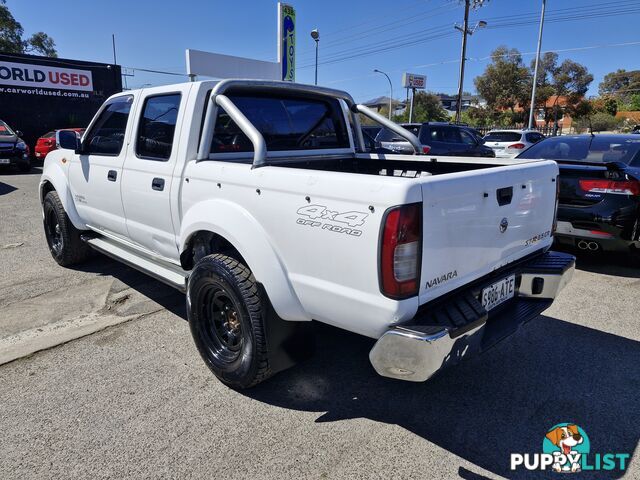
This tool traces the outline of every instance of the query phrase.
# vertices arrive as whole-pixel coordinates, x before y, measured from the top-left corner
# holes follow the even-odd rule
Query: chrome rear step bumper
[[[520,265],[501,270],[497,278],[515,273],[517,289],[514,299],[488,313],[480,304],[479,293],[483,287],[493,282],[496,276],[458,293],[435,305],[428,305],[410,323],[390,328],[375,344],[369,356],[374,369],[382,376],[416,382],[425,381],[445,367],[457,364],[464,359],[484,351],[515,332],[523,324],[536,317],[549,307],[558,294],[570,280],[575,268],[575,258],[571,255],[554,252],[548,252]]]

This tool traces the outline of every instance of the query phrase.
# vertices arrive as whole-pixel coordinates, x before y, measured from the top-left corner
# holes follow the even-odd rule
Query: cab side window
[[[168,160],[171,155],[181,96],[180,94],[169,94],[149,97],[145,100],[142,114],[137,134],[136,147],[136,153],[139,157],[147,159],[164,161]]]
[[[120,154],[123,145],[129,114],[133,100],[133,96],[128,95],[113,99],[103,110],[100,114],[96,122],[89,132],[85,140],[83,147],[83,153],[88,154],[112,156],[116,156]]]

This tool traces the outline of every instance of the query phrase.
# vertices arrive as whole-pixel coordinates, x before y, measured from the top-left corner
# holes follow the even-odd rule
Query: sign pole
[[[409,115],[409,123],[412,123],[413,115],[414,104],[415,88],[411,88],[411,99]]]

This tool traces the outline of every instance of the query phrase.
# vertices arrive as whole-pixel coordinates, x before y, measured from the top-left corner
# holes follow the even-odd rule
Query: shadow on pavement
[[[510,453],[541,453],[544,434],[557,423],[572,422],[582,427],[590,438],[592,453],[634,453],[640,438],[640,403],[637,396],[640,391],[640,342],[543,315],[529,323],[508,340],[482,355],[446,371],[425,383],[411,383],[392,380],[377,376],[367,358],[374,340],[314,322],[317,348],[313,357],[251,389],[239,393],[267,404],[294,410],[319,412],[316,422],[332,422],[360,418],[397,425],[490,472],[509,478],[547,478],[555,472],[510,471]],[[82,270],[114,277],[186,320],[183,294],[126,266],[101,256],[81,266]],[[581,472],[581,478],[621,478],[624,472],[617,471]],[[477,480],[483,477],[460,466],[460,478]],[[412,452],[398,452],[399,457]]]
[[[10,193],[16,190],[18,188],[0,181],[0,196]]]
[[[630,278],[640,278],[640,252],[635,260],[630,253],[597,252],[595,253],[581,251],[576,249],[566,248],[560,248],[554,244],[554,250],[564,251],[576,256],[576,266],[578,269],[594,273],[618,276]]]
[[[123,283],[126,287],[130,287],[174,314],[186,320],[185,301],[184,294],[169,286],[149,276],[101,254],[96,254],[96,257],[82,264],[72,267],[76,270],[80,271],[89,272],[102,276],[111,276]]]
[[[592,452],[633,454],[640,437],[640,427],[637,420],[640,414],[638,366],[640,362],[640,342],[541,315],[510,339],[483,355],[444,372],[426,383],[407,383],[378,377],[368,362],[368,353],[373,344],[373,340],[321,325],[317,326],[317,347],[315,357],[242,394],[260,401],[288,409],[323,412],[315,422],[332,422],[355,418],[362,418],[397,425],[486,470],[510,478],[538,478],[555,474],[550,472],[509,471],[510,453],[540,453],[545,433],[558,422],[574,422],[581,426],[590,438]],[[620,478],[622,472],[581,473],[588,478]],[[462,468],[461,478],[484,478]],[[398,451],[399,456],[412,454]]]

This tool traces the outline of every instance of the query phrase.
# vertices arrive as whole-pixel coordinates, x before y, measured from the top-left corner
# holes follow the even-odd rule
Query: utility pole
[[[542,5],[538,40],[534,73],[532,91],[530,108],[528,126],[530,130],[533,126],[535,103],[536,92],[539,62],[540,58],[543,29],[544,20],[545,12],[546,0],[542,0]]]
[[[460,122],[461,117],[461,113],[463,90],[464,76],[466,56],[467,34],[469,32],[468,25],[468,20],[470,5],[470,0],[465,0],[465,7],[464,20],[462,30],[462,43],[461,56],[460,69],[458,93],[456,109],[456,115],[455,119],[456,123]],[[456,29],[460,29],[457,25]]]
[[[393,90],[392,83],[390,78],[386,73],[381,71],[377,69],[374,69],[374,72],[383,74],[387,79],[389,83],[390,87],[389,106],[389,112],[388,117],[390,121],[392,117],[392,104]]]
[[[470,0],[465,0],[465,10],[463,26],[456,24],[455,23],[454,28],[462,32],[462,42],[459,83],[456,110],[456,115],[455,119],[456,123],[460,122],[461,117],[462,99],[463,94],[464,78],[466,57],[467,35],[472,35],[477,29],[487,27],[487,22],[482,20],[478,21],[473,27],[469,28],[468,24],[468,20],[470,5]],[[474,5],[476,5],[483,2],[474,2]]]

